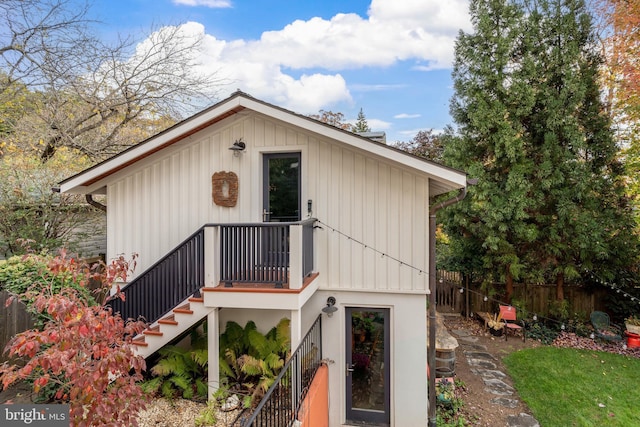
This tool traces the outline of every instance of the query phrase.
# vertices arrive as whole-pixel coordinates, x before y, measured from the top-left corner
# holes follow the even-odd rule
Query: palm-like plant
[[[208,378],[208,357],[206,333],[206,322],[205,325],[205,333],[200,333],[196,328],[191,335],[191,348],[184,348],[176,346],[167,346],[159,351],[161,358],[150,372],[156,377],[143,384],[144,391],[151,393],[160,393],[167,398],[172,398],[179,396],[188,399],[197,397],[206,399],[208,392],[207,382]]]
[[[243,328],[235,322],[228,322],[224,332],[220,338],[220,372],[225,379],[230,390],[244,392],[247,396],[244,402],[245,406],[250,406],[260,398],[271,386],[290,354],[289,319],[284,318],[265,335],[259,332],[254,322],[250,321]]]

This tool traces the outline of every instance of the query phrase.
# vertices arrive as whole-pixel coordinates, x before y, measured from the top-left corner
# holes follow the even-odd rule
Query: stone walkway
[[[510,385],[503,381],[507,376],[505,373],[498,369],[495,358],[487,350],[486,346],[477,343],[478,338],[473,336],[470,331],[463,329],[457,329],[449,331],[457,338],[473,374],[480,376],[485,384],[485,391],[496,396],[490,400],[491,404],[500,405],[506,408],[516,408],[519,402],[516,392]],[[508,416],[507,427],[541,427],[536,419],[530,415],[522,412],[521,414]]]

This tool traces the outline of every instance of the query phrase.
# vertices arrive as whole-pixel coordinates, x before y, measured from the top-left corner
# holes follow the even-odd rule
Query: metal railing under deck
[[[288,427],[296,418],[302,402],[322,361],[322,331],[320,314],[295,351],[283,367],[275,381],[249,418],[244,421],[240,418],[238,423],[233,424],[245,427]]]

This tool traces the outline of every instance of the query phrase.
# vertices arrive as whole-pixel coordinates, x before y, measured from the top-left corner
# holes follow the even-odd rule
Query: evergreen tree
[[[363,112],[362,108],[361,108],[358,114],[357,121],[352,130],[354,132],[360,133],[365,132],[369,132],[372,130],[371,129],[368,124],[365,116]]]
[[[630,261],[635,243],[630,212],[624,193],[622,177],[623,167],[618,158],[618,148],[614,141],[609,119],[602,102],[598,76],[601,59],[597,53],[591,17],[583,0],[540,0],[529,5],[526,49],[537,67],[532,84],[536,91],[535,105],[526,126],[526,135],[531,146],[529,151],[537,166],[532,178],[538,205],[535,220],[539,233],[533,247],[542,249],[528,251],[544,276],[557,284],[557,300],[564,300],[564,281],[580,277],[586,270],[604,266],[619,268]]]
[[[459,137],[448,136],[445,148],[445,160],[453,166],[467,171],[470,176],[479,179],[478,185],[471,187],[466,200],[447,209],[446,229],[451,238],[454,254],[461,260],[480,259],[484,271],[482,275],[487,283],[502,281],[507,284],[507,299],[513,291],[513,280],[519,278],[524,266],[519,245],[533,241],[536,231],[531,224],[529,213],[533,207],[529,196],[531,185],[528,175],[534,166],[526,152],[523,128],[519,116],[526,115],[531,109],[533,94],[522,75],[527,71],[525,66],[515,66],[514,61],[518,54],[523,12],[508,0],[471,0],[470,8],[474,32],[470,34],[460,33],[456,45],[453,75],[455,95],[451,105],[451,113],[458,126]],[[469,255],[468,250],[478,251]]]
[[[478,186],[470,189],[470,198],[449,210],[446,225],[456,248],[463,248],[460,257],[469,257],[464,248],[479,250],[486,279],[506,282],[506,297],[511,298],[513,279],[533,283],[554,280],[557,285],[557,299],[563,299],[564,281],[578,278],[583,271],[612,263],[629,262],[635,242],[624,235],[624,259],[620,259],[621,234],[630,232],[630,217],[620,183],[621,166],[616,157],[617,149],[600,98],[597,76],[599,62],[594,46],[590,17],[582,0],[535,0],[525,3],[507,0],[472,0],[471,11],[474,33],[460,35],[457,42],[453,77],[455,92],[451,110],[460,132],[447,146],[445,158],[450,165],[467,170],[470,176],[480,178]]]

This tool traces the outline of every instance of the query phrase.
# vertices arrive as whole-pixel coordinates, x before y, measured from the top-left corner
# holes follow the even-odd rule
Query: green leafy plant
[[[110,289],[118,279],[125,281],[131,265],[122,258],[113,261],[99,277],[83,265],[62,253],[48,261],[47,267],[50,275],[41,275],[38,287],[30,287],[28,292],[33,308],[39,313],[46,313],[50,318],[41,330],[36,329],[28,330],[15,336],[8,345],[7,350],[10,357],[23,358],[24,366],[3,364],[0,368],[3,390],[22,380],[31,380],[34,393],[40,393],[41,398],[51,401],[70,403],[70,424],[80,426],[100,425],[104,426],[137,425],[137,413],[146,406],[146,397],[137,382],[142,379],[142,372],[145,368],[145,360],[133,352],[132,338],[143,330],[144,324],[140,322],[126,322],[118,315],[114,315],[109,308],[96,305],[90,306],[74,287],[55,288],[58,279],[71,277],[79,283],[85,284],[91,279],[99,281],[104,289]]]
[[[207,383],[208,379],[208,357],[206,331],[202,335],[196,327],[191,334],[191,348],[184,348],[176,346],[167,346],[159,351],[161,358],[155,366],[151,368],[151,373],[156,377],[143,383],[142,388],[148,393],[159,393],[163,396],[170,399],[177,397],[182,397],[188,399],[198,398],[207,399],[208,389]]]
[[[547,326],[541,322],[533,322],[527,329],[527,338],[534,339],[539,341],[544,344],[549,345],[556,339],[559,334],[558,330]]]
[[[57,295],[62,289],[71,288],[80,299],[88,306],[93,306],[97,304],[88,285],[95,271],[94,267],[86,265],[71,257],[67,257],[66,253],[62,252],[68,266],[63,269],[58,269],[53,273],[49,267],[56,262],[56,257],[45,254],[38,255],[34,254],[12,257],[0,264],[0,286],[11,293],[19,296],[22,301],[27,305],[27,309],[35,316],[36,325],[41,328],[52,317],[46,312],[41,312],[33,306],[36,298],[44,291]]]
[[[62,247],[75,250],[79,247],[79,243],[88,236],[86,232],[80,232],[85,224],[96,220],[103,214],[85,203],[82,196],[78,194],[67,194],[50,191],[64,178],[74,174],[90,165],[90,161],[76,150],[63,149],[46,164],[37,156],[27,153],[5,140],[3,144],[3,155],[0,161],[0,252],[5,256],[26,254],[30,250],[21,243],[26,239],[30,242],[29,247],[38,251],[54,251]]]
[[[578,313],[573,313],[573,316],[567,321],[566,330],[570,332],[574,332],[577,336],[587,337],[593,332],[593,328],[590,323],[584,322],[585,315]]]
[[[553,300],[549,302],[549,315],[553,318],[561,321],[569,319],[569,301],[565,299],[560,301],[558,300]]]
[[[200,427],[213,425],[217,422],[218,402],[215,398],[207,402],[207,407],[196,417],[195,422],[195,427]]]
[[[461,410],[465,404],[459,396],[457,390],[464,390],[465,384],[460,379],[453,382],[444,380],[436,384],[436,425],[439,427],[465,427],[469,425]]]
[[[283,318],[277,325],[264,335],[258,331],[254,322],[250,321],[243,328],[235,322],[228,322],[224,332],[220,338],[220,372],[223,377],[223,384],[230,393],[235,393],[246,396],[243,403],[246,407],[251,406],[266,392],[273,383],[289,354],[290,350],[290,323],[289,319]]]

